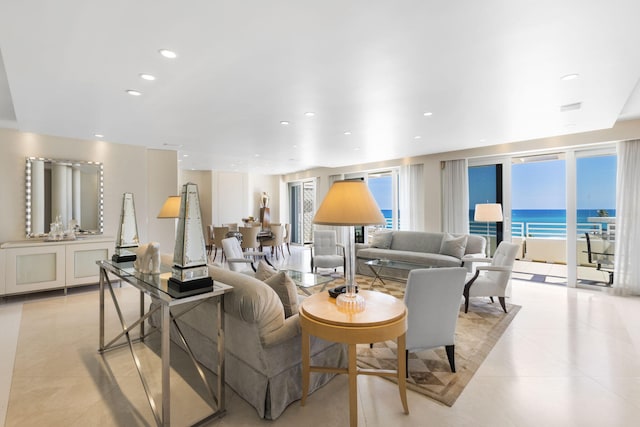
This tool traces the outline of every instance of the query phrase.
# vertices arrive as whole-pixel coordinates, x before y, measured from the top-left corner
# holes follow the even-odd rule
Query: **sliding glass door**
[[[299,182],[289,183],[289,215],[291,223],[291,243],[300,245],[312,241],[312,222],[315,211],[315,204],[316,186],[313,180]]]

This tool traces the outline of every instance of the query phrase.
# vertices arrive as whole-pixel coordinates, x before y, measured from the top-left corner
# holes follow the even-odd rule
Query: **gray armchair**
[[[313,232],[314,238],[313,243],[311,246],[311,271],[315,273],[318,268],[333,268],[335,272],[338,267],[343,267],[343,271],[345,271],[345,264],[346,262],[344,246],[336,243],[336,230],[317,230]]]

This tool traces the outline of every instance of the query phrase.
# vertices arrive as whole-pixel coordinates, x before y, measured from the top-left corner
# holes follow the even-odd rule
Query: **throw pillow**
[[[392,240],[393,233],[388,231],[387,232],[381,231],[377,231],[372,237],[372,241],[371,246],[377,248],[386,249],[390,249]]]
[[[467,240],[468,236],[466,235],[455,237],[449,234],[446,234],[443,239],[440,250],[440,254],[452,256],[458,258],[463,258],[466,248]]]
[[[254,277],[259,280],[264,281],[268,279],[278,273],[275,269],[267,264],[263,259],[258,264]]]
[[[298,311],[298,307],[297,288],[295,282],[284,272],[279,272],[263,282],[270,286],[278,295],[284,307],[285,315],[285,319],[299,312]]]

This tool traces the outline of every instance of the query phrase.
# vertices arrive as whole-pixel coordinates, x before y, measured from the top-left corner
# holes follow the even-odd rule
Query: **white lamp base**
[[[336,301],[336,305],[340,311],[349,312],[359,312],[364,311],[366,304],[365,299],[361,296],[355,293],[351,294],[345,294],[347,293],[338,295]]]

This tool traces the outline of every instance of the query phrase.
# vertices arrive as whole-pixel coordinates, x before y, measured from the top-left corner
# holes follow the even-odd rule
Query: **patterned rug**
[[[409,353],[409,376],[407,387],[448,406],[452,406],[500,337],[509,325],[521,307],[517,305],[507,304],[508,314],[504,313],[497,301],[493,304],[486,298],[471,298],[469,312],[465,314],[462,307],[459,316],[456,332],[455,360],[457,373],[451,373],[444,346],[436,349]],[[375,344],[371,349],[368,344],[358,345],[358,365],[364,368],[397,369],[396,345],[395,340]],[[399,298],[403,298],[405,284],[385,279],[385,287],[378,280],[371,286],[373,278],[357,275],[355,280],[360,288],[380,291]],[[344,278],[338,278],[326,287],[344,284]],[[322,286],[318,286],[314,291],[319,291]],[[383,377],[391,381],[395,379],[388,377]]]

